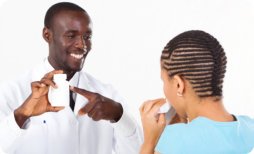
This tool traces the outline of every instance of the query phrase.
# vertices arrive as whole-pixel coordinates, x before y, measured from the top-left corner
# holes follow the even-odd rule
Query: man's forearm
[[[28,101],[31,101],[31,94],[25,101],[22,105],[15,110],[14,111],[14,116],[17,123],[20,128],[21,128],[27,119],[30,118],[32,112],[28,105],[27,104]],[[32,101],[34,101],[33,98]],[[35,101],[37,101],[36,99]]]
[[[29,117],[25,116],[19,108],[14,111],[14,116],[17,123],[20,128],[22,127],[25,122]]]

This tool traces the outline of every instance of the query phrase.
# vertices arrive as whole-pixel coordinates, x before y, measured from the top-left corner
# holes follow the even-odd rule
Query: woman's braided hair
[[[216,38],[207,33],[203,31],[197,30],[193,30],[191,31],[187,31],[178,35],[169,42],[164,49],[161,56],[162,67],[167,70],[170,77],[173,77],[174,75],[178,75],[184,78],[190,82],[197,95],[200,97],[219,96],[219,99],[222,95],[223,79],[226,71],[226,67],[227,59],[224,50]]]

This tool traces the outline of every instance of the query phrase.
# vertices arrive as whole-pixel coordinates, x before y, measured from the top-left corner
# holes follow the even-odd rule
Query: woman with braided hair
[[[164,92],[166,99],[160,99],[146,101],[140,108],[140,112],[144,131],[144,142],[141,148],[141,154],[159,153],[163,154],[172,153],[181,153],[185,154],[190,153],[197,154],[212,153],[210,154],[225,153],[249,153],[254,146],[254,120],[246,116],[236,116],[230,113],[223,107],[222,94],[223,81],[226,70],[227,59],[223,49],[219,42],[212,36],[204,31],[192,30],[180,34],[171,40],[164,49],[161,56],[161,76],[163,83]],[[166,125],[165,113],[158,113],[160,106],[167,100],[176,112],[175,119],[185,119],[174,124]]]

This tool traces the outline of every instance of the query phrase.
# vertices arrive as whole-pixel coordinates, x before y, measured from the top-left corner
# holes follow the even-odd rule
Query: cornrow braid
[[[187,31],[178,35],[169,42],[164,49],[161,56],[162,67],[167,70],[170,77],[177,75],[181,76],[188,80],[191,84],[197,95],[200,97],[218,96],[221,97],[222,95],[223,79],[226,71],[226,67],[227,59],[224,50],[216,38],[207,33],[203,31],[197,30],[193,30],[191,31]]]

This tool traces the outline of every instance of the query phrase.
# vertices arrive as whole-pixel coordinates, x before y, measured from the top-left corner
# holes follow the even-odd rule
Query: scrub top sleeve
[[[161,153],[159,154],[163,154],[169,152],[167,151],[169,147],[168,143],[167,139],[168,141],[169,136],[169,132],[167,131],[167,127],[166,127],[161,135],[159,140],[156,146],[155,151]]]
[[[189,153],[185,151],[184,144],[182,141],[183,136],[184,136],[186,131],[183,130],[185,130],[184,125],[185,127],[185,124],[179,123],[180,124],[175,124],[166,126],[162,134],[161,135],[159,140],[155,148],[155,151],[159,152],[161,154],[179,153]]]

